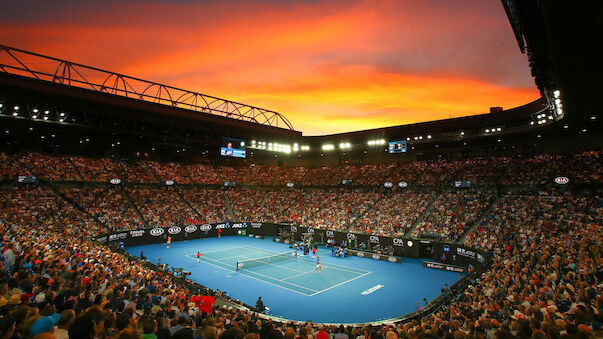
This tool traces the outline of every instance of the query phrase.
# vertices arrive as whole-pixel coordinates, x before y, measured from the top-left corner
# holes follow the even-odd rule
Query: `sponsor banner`
[[[170,186],[174,185],[175,182],[172,180],[166,180],[165,183],[166,186]]]
[[[371,235],[369,238],[369,242],[377,244],[379,244],[379,237],[377,236]]]
[[[218,224],[216,225],[216,229],[223,229],[230,228],[230,224],[228,223],[221,223],[223,224]]]
[[[98,241],[96,242],[103,243],[107,242],[107,240],[108,237],[107,236],[103,236],[101,237],[100,237],[96,239]]]
[[[134,238],[136,237],[140,237],[144,235],[145,234],[145,230],[133,230],[131,231],[130,232],[130,237]]]
[[[398,183],[398,187],[403,188],[404,188],[408,187],[408,183],[403,181]]]
[[[392,241],[393,245],[396,246],[403,247],[404,245],[404,239],[393,238]]]
[[[331,230],[327,230],[326,233],[326,237],[330,238],[334,238],[335,237],[335,233]]]
[[[351,249],[347,251],[348,254],[355,255],[359,257],[368,257],[373,259],[376,260],[388,261],[394,263],[401,263],[402,261],[401,257],[399,257],[374,253],[367,252],[355,250]]]
[[[287,184],[286,182],[286,187],[290,188],[294,187],[294,183],[290,182],[288,182]]]
[[[177,226],[173,226],[168,229],[168,233],[174,235],[179,234],[181,232],[181,228]]]
[[[423,263],[424,267],[442,270],[454,272],[463,273],[466,271],[465,268],[457,266],[446,264],[428,261],[424,261]]]
[[[561,185],[565,185],[569,183],[569,178],[560,176],[562,177],[556,177],[554,180],[556,184]]]
[[[110,242],[115,241],[126,239],[128,232],[120,232],[122,233],[118,233],[109,235],[109,239],[108,239]]]
[[[212,226],[211,224],[204,224],[199,227],[200,232],[201,231],[206,232],[210,230],[211,230]]]
[[[352,233],[347,233],[347,239],[350,240],[354,240],[356,239],[356,235]]]
[[[255,235],[256,240],[257,239],[261,239],[261,235]]]
[[[262,227],[262,223],[250,223],[251,227],[257,229],[261,228]]]
[[[247,223],[245,222],[241,223],[233,223],[232,227],[230,227],[234,229],[237,228],[235,229],[247,228]]]
[[[459,247],[457,247],[457,254],[459,255],[473,259],[476,259],[477,255],[474,251]]]
[[[315,230],[310,228],[308,228],[307,231],[307,233],[311,234],[315,234]]]
[[[297,233],[297,227],[295,226],[291,226],[290,229],[291,233]]]
[[[153,236],[159,236],[163,234],[164,233],[164,229],[162,228],[153,228],[149,233]]]
[[[117,185],[121,183],[121,179],[117,178],[114,178],[110,180],[110,183],[114,185]]]
[[[185,232],[188,233],[192,233],[196,231],[197,231],[198,227],[195,225],[187,225],[185,228]]]
[[[393,183],[391,182],[385,182],[384,185],[384,187],[389,188],[393,187]]]

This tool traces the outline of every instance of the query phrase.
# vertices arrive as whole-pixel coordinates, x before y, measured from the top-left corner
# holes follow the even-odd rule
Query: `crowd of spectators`
[[[64,188],[60,190],[68,199],[72,199],[74,203],[79,205],[86,210],[88,214],[96,218],[100,222],[108,227],[108,231],[127,230],[141,228],[145,227],[144,222],[130,202],[125,192],[118,187],[110,188],[84,188],[78,189]]]
[[[199,215],[200,220],[196,219],[197,223],[203,224],[206,223],[217,223],[229,221],[231,219],[226,210],[226,207],[224,201],[224,192],[214,189],[182,189],[180,192],[184,198]],[[192,222],[196,220],[188,220]]]
[[[256,313],[243,309],[217,306],[216,292],[192,289],[182,280],[143,265],[138,261],[87,240],[86,236],[102,227],[73,207],[52,192],[36,187],[4,189],[0,202],[0,230],[2,235],[0,277],[0,337],[5,338],[202,338],[206,339],[229,338],[368,338],[593,338],[601,336],[603,300],[597,275],[601,265],[601,224],[603,213],[600,203],[593,198],[559,197],[505,197],[492,212],[492,222],[482,226],[497,238],[494,242],[480,243],[478,235],[471,244],[490,249],[493,255],[493,265],[466,289],[454,297],[450,305],[422,318],[404,323],[373,326],[327,326],[311,323],[284,323],[262,319]]]
[[[265,211],[263,207],[263,203],[265,195],[265,192],[260,190],[253,190],[242,188],[233,190],[229,190],[225,193],[227,194],[236,220],[241,221],[252,221],[261,220],[265,214]]]
[[[469,190],[443,193],[438,196],[412,191],[402,193],[320,189],[271,191],[240,189],[225,192],[211,189],[91,188],[63,188],[57,193],[44,185],[0,186],[0,338],[104,338],[313,339],[481,338],[602,338],[603,302],[600,273],[603,262],[601,229],[603,206],[601,199],[592,195],[583,196],[561,193],[551,196],[537,195],[508,195],[499,198],[488,213],[484,214],[496,199],[492,191]],[[139,227],[142,221],[135,210],[152,226],[169,226],[200,218],[212,223],[227,219],[224,193],[228,195],[237,216],[250,214],[267,220],[290,221],[313,227],[359,231],[374,234],[403,235],[422,216],[413,235],[435,233],[448,240],[459,240],[482,215],[484,219],[467,233],[464,244],[492,253],[492,265],[482,275],[457,294],[447,306],[421,318],[404,323],[375,326],[326,326],[310,323],[283,323],[262,319],[252,311],[218,307],[215,303],[218,292],[192,290],[186,281],[144,265],[139,261],[89,240],[93,236],[113,229]],[[31,170],[34,174],[53,180],[68,180],[79,176],[87,181],[106,181],[117,172],[146,177],[157,174],[164,165],[146,165],[151,171],[128,168],[109,159],[39,157],[34,160],[29,156],[17,158],[0,154],[2,174]],[[514,171],[533,171],[514,178],[512,182],[529,185],[539,181],[539,176],[552,177],[563,167],[574,180],[581,182],[601,182],[600,153],[533,157],[516,167],[517,159],[495,160]],[[427,184],[456,177],[440,168],[469,173],[476,181],[511,178],[486,160],[474,160],[473,164],[415,165],[426,177],[416,182]],[[315,178],[314,183],[330,183],[337,177],[298,169],[274,171],[274,183],[300,171]],[[199,165],[198,177],[206,170],[215,173],[210,165]],[[387,172],[402,175],[401,167],[393,166]],[[72,168],[57,173],[66,160]],[[244,173],[248,181],[253,171],[248,168]],[[354,177],[353,168],[346,168],[347,173]],[[357,178],[361,182],[372,183],[369,179]],[[566,163],[580,158],[582,163]],[[487,166],[480,173],[476,166]],[[380,172],[377,166],[367,171]]]
[[[127,193],[146,222],[149,227],[167,227],[183,225],[188,220],[199,218],[199,216],[187,201],[184,200],[178,192],[173,189],[164,188],[160,189],[136,188],[138,189],[126,189]]]
[[[363,165],[349,165],[312,167],[289,167],[261,166],[248,161],[234,166],[214,165],[207,163],[185,164],[150,161],[128,161],[110,158],[88,158],[77,156],[50,156],[39,153],[29,153],[13,155],[1,154],[2,164],[0,168],[4,177],[31,173],[55,181],[77,180],[86,181],[105,182],[113,178],[118,178],[132,182],[146,183],[173,180],[177,183],[214,185],[229,181],[251,185],[268,185],[283,186],[290,181],[299,186],[340,186],[343,180],[351,180],[352,186],[381,186],[385,182],[397,183],[402,181],[416,185],[450,185],[455,181],[469,181],[474,185],[531,185],[545,183],[551,184],[556,177],[564,176],[576,183],[603,183],[602,151],[591,151],[574,154],[546,154],[527,156],[512,156],[472,158],[460,160],[421,161]]]
[[[354,232],[396,237],[404,236],[411,228],[423,213],[433,197],[429,194],[413,192],[387,192],[381,194],[377,203],[358,218],[355,224],[350,230]]]
[[[446,192],[437,197],[432,206],[421,219],[412,232],[412,237],[429,236],[435,236],[441,239],[449,241],[458,241],[473,224],[481,216],[494,200],[495,194],[489,191],[481,191],[470,190],[464,191]]]

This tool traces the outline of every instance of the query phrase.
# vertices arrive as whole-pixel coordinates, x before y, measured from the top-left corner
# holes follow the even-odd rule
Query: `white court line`
[[[309,271],[307,272],[303,272],[299,274],[294,275],[283,279],[283,281],[299,276],[315,272],[316,271]]]
[[[367,272],[371,273],[368,271],[347,267],[336,264],[329,264],[328,266],[326,265],[322,268],[327,267],[336,268],[340,270],[358,274],[366,274]],[[306,258],[302,256],[297,256],[298,259],[302,259],[310,262],[315,263],[315,259]],[[273,252],[271,251],[253,247],[249,247],[247,248],[252,248],[258,250],[270,253],[276,253],[278,252]]]
[[[238,246],[240,247],[235,247],[223,249],[215,250],[211,251],[207,251],[201,252],[201,251],[199,252],[203,254],[206,253],[212,253],[226,251],[230,250],[243,248],[247,248],[247,246]]]
[[[312,296],[310,295],[302,292],[296,291],[292,289],[269,282],[261,279],[255,278],[247,274],[243,273],[240,271],[234,270],[229,268],[225,268],[211,263],[205,262],[205,263],[216,266],[234,273],[238,273],[251,278],[268,283],[275,286],[279,287],[296,292],[297,293],[302,294],[308,296]],[[259,273],[251,271],[248,272],[253,272],[253,274],[255,274],[271,279],[283,282],[283,283],[291,285],[307,290],[311,291],[316,292],[315,290],[303,286],[288,282],[278,279]],[[206,259],[219,262],[220,261],[216,260],[209,258],[204,258]],[[192,258],[187,255],[185,255],[185,256],[190,258],[196,260],[196,258]]]
[[[345,281],[330,287],[317,292],[309,296],[313,296],[331,289],[342,285],[357,279],[369,274],[373,272],[367,272],[367,273]]]
[[[291,271],[298,272],[303,272],[301,271],[284,266],[279,265],[271,263],[264,263],[264,265],[269,265],[278,267],[286,269]],[[251,258],[243,256],[235,256],[237,257],[241,257],[245,261],[250,260],[259,259],[261,258]],[[221,261],[220,262],[228,258],[223,258],[225,259],[214,259],[212,260],[219,261]],[[231,257],[229,258],[233,258],[235,257]]]

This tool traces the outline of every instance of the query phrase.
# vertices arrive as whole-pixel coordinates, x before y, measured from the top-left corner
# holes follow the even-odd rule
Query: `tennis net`
[[[237,261],[236,270],[246,269],[257,266],[269,264],[286,260],[293,259],[297,258],[297,251],[292,251],[259,258]]]

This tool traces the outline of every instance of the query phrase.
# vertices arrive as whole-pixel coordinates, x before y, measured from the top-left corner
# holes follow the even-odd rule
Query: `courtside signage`
[[[363,295],[367,295],[372,293],[384,287],[385,286],[380,284],[366,290],[360,293]]]

